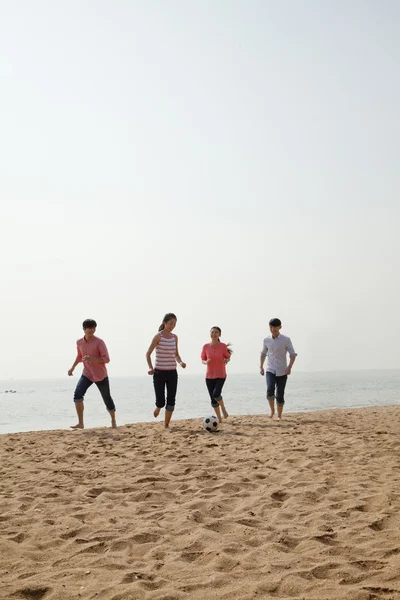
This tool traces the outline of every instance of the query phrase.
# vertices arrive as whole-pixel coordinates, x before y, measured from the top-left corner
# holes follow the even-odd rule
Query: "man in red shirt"
[[[68,376],[72,376],[75,368],[82,361],[84,365],[83,373],[77,384],[74,395],[74,399],[76,410],[78,417],[78,424],[70,428],[75,429],[84,429],[84,423],[83,416],[84,412],[84,397],[87,390],[94,382],[100,392],[107,409],[111,416],[111,423],[113,428],[116,428],[115,410],[115,405],[110,393],[110,388],[106,365],[110,360],[106,346],[103,340],[94,335],[97,325],[96,321],[87,318],[83,323],[84,337],[77,341],[77,356],[71,368],[68,372]]]

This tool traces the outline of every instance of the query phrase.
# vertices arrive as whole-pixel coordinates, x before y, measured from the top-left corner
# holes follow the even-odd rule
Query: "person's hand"
[[[83,357],[83,362],[91,362],[91,356],[87,356],[89,355]]]
[[[69,369],[68,372],[68,376],[72,376],[73,374],[73,369]]]
[[[210,358],[206,360],[206,364],[209,364],[210,363],[212,359]]]
[[[224,363],[227,364],[229,363],[230,359],[228,358],[226,359],[224,359]]]
[[[260,375],[263,376],[264,376],[265,372],[264,373],[264,369],[262,366],[260,369]]]
[[[149,369],[148,371],[148,375],[154,375],[154,369]]]
[[[291,373],[291,368],[288,367],[285,371],[285,375],[290,375]]]
[[[181,366],[184,370],[186,367],[186,363],[182,362],[181,361]]]

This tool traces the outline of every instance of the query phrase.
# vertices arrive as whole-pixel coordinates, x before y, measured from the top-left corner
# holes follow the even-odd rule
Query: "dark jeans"
[[[216,378],[214,379],[206,378],[206,383],[211,400],[211,404],[214,408],[219,406],[219,400],[222,400],[221,392],[225,382],[225,378]]]
[[[154,369],[153,381],[156,399],[156,406],[162,409],[165,405],[166,410],[173,412],[175,407],[175,401],[177,389],[178,377],[177,370],[164,370]],[[167,396],[165,399],[165,387],[167,391]]]
[[[116,411],[115,405],[110,393],[110,389],[109,378],[107,377],[100,381],[95,383],[99,390],[101,394],[103,400],[106,406],[109,411]],[[83,400],[86,392],[93,382],[86,377],[87,376],[82,375],[77,384],[74,395],[74,401],[78,402]]]
[[[287,381],[287,375],[279,376],[267,371],[266,373],[267,391],[267,399],[272,399],[276,397],[276,402],[279,404],[284,404],[284,393]],[[276,395],[275,392],[275,387],[276,389]]]

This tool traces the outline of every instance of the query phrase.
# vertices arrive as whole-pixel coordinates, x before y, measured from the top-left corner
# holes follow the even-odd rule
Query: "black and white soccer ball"
[[[214,415],[206,417],[203,420],[203,427],[206,431],[213,432],[218,430],[218,425],[219,425],[217,417]]]

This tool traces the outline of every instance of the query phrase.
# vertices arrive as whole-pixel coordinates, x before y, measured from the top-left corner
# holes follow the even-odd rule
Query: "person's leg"
[[[84,411],[84,397],[87,390],[92,384],[92,383],[86,376],[82,375],[79,380],[75,389],[74,396],[74,401],[77,414],[78,418],[78,424],[74,426],[71,426],[71,429],[84,429],[84,417],[83,419]]]
[[[206,384],[209,394],[211,401],[211,405],[213,408],[217,416],[219,422],[221,423],[222,421],[221,411],[220,410],[218,401],[214,398],[214,391],[216,384],[217,379],[206,378]]]
[[[276,378],[275,374],[272,373],[268,371],[266,373],[267,395],[267,399],[269,403],[270,409],[271,411],[270,418],[274,418],[273,417],[275,413],[275,392]]]
[[[284,399],[284,394],[287,381],[287,375],[283,375],[285,376],[280,376],[276,378],[277,380],[276,391],[277,389],[276,399],[277,405],[278,419],[281,420],[284,404],[285,400]]]
[[[167,393],[166,404],[164,425],[165,429],[169,429],[169,425],[175,406],[178,378],[177,370],[167,371],[166,385]]]
[[[154,417],[158,416],[161,410],[165,405],[165,372],[161,370],[155,370],[153,376],[153,383],[155,392],[156,402],[156,407],[154,411]]]
[[[103,400],[111,417],[111,423],[113,429],[117,427],[115,415],[115,405],[110,393],[110,389],[109,378],[107,377],[100,382],[96,382],[96,386],[97,386],[101,394]]]
[[[217,417],[219,423],[222,423],[223,419],[222,418],[220,406],[217,402],[217,405],[213,407]]]
[[[214,391],[214,397],[218,402],[220,408],[221,408],[224,418],[227,418],[229,415],[225,407],[224,402],[222,395],[222,390],[225,383],[225,378],[219,378],[217,381]]]
[[[219,399],[219,405],[222,411],[223,415],[223,416],[225,419],[229,417],[229,415],[227,411],[225,406],[224,401],[222,398],[220,401]]]

